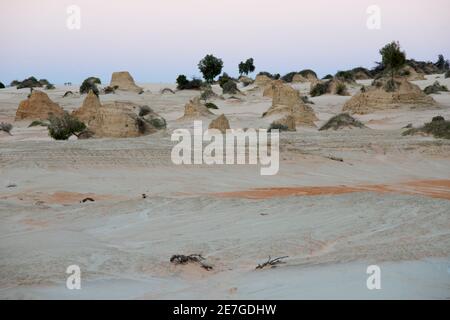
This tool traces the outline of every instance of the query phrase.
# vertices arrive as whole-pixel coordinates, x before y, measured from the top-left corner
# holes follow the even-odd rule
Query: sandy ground
[[[192,127],[193,122],[176,121],[183,114],[185,102],[199,93],[193,91],[159,94],[160,89],[175,86],[166,84],[140,84],[147,91],[141,95],[122,93],[101,96],[102,102],[117,100],[130,101],[148,105],[168,120],[168,131],[133,139],[107,139],[52,141],[43,127],[27,128],[29,122],[14,122],[15,109],[30,91],[10,88],[0,90],[0,120],[14,123],[13,135],[0,134],[0,299],[97,299],[102,298],[125,299],[313,299],[317,298],[368,299],[450,298],[450,142],[423,136],[401,136],[402,128],[408,124],[420,125],[438,114],[450,119],[450,93],[432,95],[440,106],[429,110],[398,110],[359,116],[369,129],[321,132],[313,128],[298,128],[296,133],[281,133],[280,172],[275,176],[261,176],[257,166],[174,166],[170,159],[172,129]],[[214,112],[228,116],[232,128],[267,128],[269,122],[260,115],[269,108],[272,100],[248,87],[241,101],[227,99],[214,101],[220,108]],[[312,99],[319,119],[318,126],[340,111],[348,97],[326,95]],[[201,253],[215,269],[207,271],[196,265],[175,266],[169,262],[171,255]],[[63,93],[78,87],[59,87],[46,93],[68,111],[81,106],[83,97],[62,98]],[[74,263],[82,269],[82,290],[66,290],[66,268]],[[373,264],[381,266],[382,290],[368,290],[366,268]],[[270,257],[289,256],[281,266],[272,269],[254,270]],[[437,79],[450,88],[450,81],[439,74],[415,83],[423,88]],[[310,84],[294,85],[306,95]],[[95,202],[79,203],[86,197],[94,198]],[[350,91],[353,95],[360,89],[355,85]],[[341,157],[343,162],[333,161],[329,157]]]

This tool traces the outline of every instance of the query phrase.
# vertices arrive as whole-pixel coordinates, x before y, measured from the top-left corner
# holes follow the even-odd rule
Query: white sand
[[[357,117],[371,129],[320,132],[312,128],[299,128],[296,133],[282,133],[280,173],[274,177],[260,176],[257,166],[174,166],[170,160],[170,133],[174,128],[191,127],[192,123],[176,121],[183,113],[185,103],[198,93],[187,91],[161,95],[158,90],[174,85],[158,84],[138,84],[150,91],[141,95],[122,93],[101,96],[101,101],[126,100],[148,105],[168,120],[168,132],[134,139],[101,139],[59,142],[50,140],[44,127],[27,128],[29,122],[14,123],[13,136],[0,135],[0,298],[43,298],[184,299],[233,298],[237,299],[388,298],[450,298],[450,292],[450,142],[430,137],[414,136],[403,137],[401,128],[410,123],[420,125],[438,114],[450,119],[450,93],[434,95],[440,109],[421,111],[396,110]],[[219,107],[215,114],[226,113],[232,128],[268,127],[269,122],[260,116],[272,103],[256,91],[247,93],[240,103],[223,100],[214,101]],[[306,188],[328,186],[338,189],[344,186],[370,185],[372,191],[343,193],[330,192],[325,189],[310,189],[313,195],[248,199],[242,194],[222,198],[217,193],[279,187]],[[7,88],[0,91],[0,121],[13,122],[16,108],[30,91]],[[312,99],[321,125],[331,116],[339,113],[348,97],[326,95]],[[170,255],[177,254],[202,253],[215,268],[208,272],[195,265],[175,266],[169,262]],[[76,263],[82,268],[82,291],[72,291],[65,288],[65,268]],[[78,89],[58,86],[56,90],[48,91],[49,96],[68,111],[81,106],[82,97],[62,98],[64,91]],[[366,267],[372,264],[380,265],[382,272],[382,290],[372,292],[366,288]],[[273,270],[254,271],[255,266],[268,258],[288,255],[286,263]],[[439,82],[450,87],[450,80],[438,75],[417,83],[423,88],[440,76]],[[87,194],[96,199],[93,203],[79,203]],[[305,94],[309,84],[295,85]],[[344,162],[331,161],[328,156],[342,157]]]

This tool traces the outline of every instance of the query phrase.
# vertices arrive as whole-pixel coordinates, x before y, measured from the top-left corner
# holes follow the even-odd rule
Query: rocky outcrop
[[[51,100],[46,93],[42,92],[43,91],[34,90],[31,94],[27,100],[20,102],[19,106],[16,112],[15,120],[17,121],[26,119],[35,120],[47,120],[50,115],[61,116],[64,114],[63,109],[56,103]]]
[[[136,114],[137,105],[126,102],[111,102],[103,105],[97,112],[94,117],[89,123],[88,129],[92,131],[95,137],[99,138],[103,137],[118,138],[136,137],[153,133],[159,130],[161,128],[158,128],[144,117],[142,117]]]
[[[72,114],[74,116],[83,122],[84,122],[88,127],[90,122],[94,119],[96,115],[102,107],[98,96],[91,90],[90,90],[88,94],[84,100],[83,103],[81,107],[73,111]]]
[[[295,74],[292,79],[292,82],[295,83],[302,83],[309,82],[310,80],[304,77],[300,74]]]
[[[111,81],[110,83],[110,87],[114,88],[118,88],[115,90],[129,91],[138,93],[142,93],[144,89],[136,85],[133,78],[130,74],[130,73],[126,71],[121,71],[123,72],[114,72],[112,75]]]
[[[315,126],[314,121],[318,120],[312,108],[308,105],[304,104],[300,97],[299,92],[288,85],[282,85],[273,87],[273,96],[272,105],[263,115],[263,117],[282,116],[292,116],[295,120],[296,125]]]
[[[255,85],[259,87],[264,87],[269,84],[272,80],[271,78],[265,75],[257,75],[255,79]]]
[[[224,114],[222,114],[217,118],[211,121],[208,128],[211,129],[216,129],[222,132],[222,133],[226,133],[226,130],[231,128],[228,120]]]
[[[205,117],[210,117],[214,115],[205,105],[201,103],[200,98],[201,97],[196,97],[191,100],[185,105],[185,109],[183,117],[179,120],[186,119],[195,119]]]
[[[266,97],[273,97],[273,94],[275,87],[284,85],[284,82],[281,80],[272,80],[271,82],[266,85],[263,92],[263,96]]]
[[[354,96],[344,105],[343,110],[345,112],[360,114],[366,114],[384,110],[395,109],[403,107],[414,108],[434,108],[436,103],[433,98],[426,95],[418,86],[411,83],[403,78],[397,78],[395,81],[395,88],[389,88],[389,79],[376,80],[373,85],[365,89],[360,93]]]

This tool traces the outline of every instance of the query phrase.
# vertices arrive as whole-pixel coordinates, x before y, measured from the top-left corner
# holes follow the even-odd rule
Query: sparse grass
[[[336,87],[336,94],[339,95],[347,95],[347,88],[345,84],[343,83],[338,83]]]
[[[433,117],[432,122],[426,123],[422,127],[418,128],[412,128],[407,130],[403,132],[403,136],[416,134],[420,133],[424,133],[429,135],[433,135],[433,137],[437,138],[450,139],[450,121],[446,120],[441,116]]]
[[[318,131],[322,131],[332,129],[337,130],[341,128],[355,127],[356,128],[363,128],[365,127],[363,123],[346,113],[342,113],[342,114],[337,115],[328,120]]]
[[[450,70],[445,73],[445,78],[450,78]]]

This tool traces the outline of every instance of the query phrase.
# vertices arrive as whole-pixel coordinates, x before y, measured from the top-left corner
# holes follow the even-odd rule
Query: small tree
[[[80,87],[80,92],[81,94],[85,94],[89,93],[90,90],[92,90],[94,94],[99,95],[99,91],[97,87],[97,84],[100,84],[100,79],[99,79],[95,77],[89,77],[83,81]]]
[[[203,75],[204,79],[209,83],[212,83],[215,77],[219,75],[222,71],[223,66],[223,62],[221,59],[217,58],[212,55],[207,55],[199,62],[198,66],[200,71]]]
[[[447,59],[446,61],[444,57],[441,53],[438,57],[438,60],[435,64],[435,65],[439,70],[439,71],[443,72],[444,71],[449,70],[449,62]]]
[[[49,117],[49,121],[48,130],[49,134],[53,139],[58,140],[66,140],[70,138],[70,136],[74,135],[78,137],[82,132],[86,130],[86,125],[82,122],[68,113],[69,112],[65,112],[62,116],[58,117],[53,115]]]
[[[402,67],[403,67],[406,62],[406,57],[405,52],[401,51],[399,42],[393,42],[389,43],[380,50],[380,54],[382,55],[382,63],[391,73],[391,80],[394,84],[394,77],[396,72]]]
[[[244,62],[240,62],[238,66],[239,68],[239,73],[240,75],[245,74],[247,75],[255,71],[254,60],[253,58],[249,58]]]

